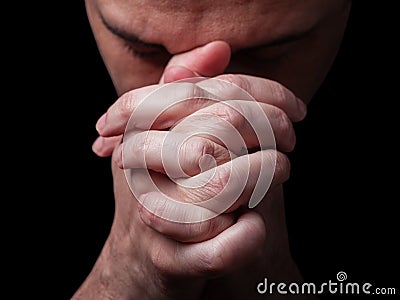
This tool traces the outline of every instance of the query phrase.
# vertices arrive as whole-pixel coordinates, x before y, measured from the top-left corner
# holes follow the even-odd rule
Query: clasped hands
[[[230,58],[230,47],[222,41],[216,41],[191,51],[174,56],[170,61],[158,83],[126,92],[119,98],[97,122],[97,129],[100,135],[93,145],[94,152],[100,156],[112,156],[116,207],[114,222],[110,235],[114,244],[123,244],[118,252],[131,260],[124,260],[124,269],[138,280],[132,287],[139,289],[150,298],[175,297],[195,290],[203,296],[209,280],[225,276],[251,263],[269,247],[266,227],[271,215],[268,205],[262,205],[257,209],[248,209],[251,198],[258,194],[269,201],[273,201],[274,190],[279,190],[290,174],[290,163],[285,153],[293,150],[296,139],[292,123],[302,120],[306,113],[306,105],[288,89],[275,81],[243,74],[223,74]],[[285,241],[286,229],[282,220],[283,213],[279,212],[279,227],[283,229],[270,236],[282,234]],[[138,281],[150,278],[158,278],[146,289]],[[263,199],[255,199],[255,205]],[[282,253],[289,253],[288,249],[283,249]]]

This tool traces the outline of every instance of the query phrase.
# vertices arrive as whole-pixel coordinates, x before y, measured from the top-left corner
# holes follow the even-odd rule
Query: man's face
[[[279,81],[306,101],[310,99],[324,78],[335,56],[343,34],[349,11],[349,1],[343,0],[241,0],[200,0],[186,0],[180,1],[164,0],[86,0],[86,4],[89,20],[101,54],[119,95],[129,90],[146,85],[157,83],[169,59],[175,54],[185,52],[215,40],[224,40],[232,47],[231,62],[225,73],[241,73],[259,76]]]

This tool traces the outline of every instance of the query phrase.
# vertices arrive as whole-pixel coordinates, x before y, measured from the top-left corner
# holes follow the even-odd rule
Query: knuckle
[[[206,223],[202,225],[202,231],[205,232],[206,236],[209,237],[214,236],[214,234],[218,228],[217,223],[216,225],[215,219],[212,219],[203,223]]]
[[[276,155],[276,160],[275,173],[278,173],[279,175],[279,181],[282,183],[288,180],[290,175],[290,171],[291,165],[288,156],[280,152],[277,152]]]
[[[126,158],[125,155],[129,155],[129,158],[133,158],[138,157],[139,154],[142,147],[142,144],[138,144],[141,146],[137,147],[135,145],[137,144],[131,141],[133,140],[130,141],[125,141],[123,144],[123,157]]]
[[[198,95],[199,96],[194,96],[194,95],[184,100],[183,103],[184,109],[186,109],[189,111],[191,111],[203,108],[203,107],[207,106],[210,101],[207,97]]]
[[[163,228],[164,228],[160,223],[161,219],[158,217],[153,213],[149,211],[144,211],[141,213],[141,217],[144,222],[147,226],[152,228],[160,232],[161,233],[163,233]]]
[[[131,91],[124,94],[123,94],[117,103],[118,103],[117,110],[119,115],[124,118],[129,118],[131,115],[135,107],[136,99],[134,95],[133,91]]]
[[[183,83],[183,84],[185,87],[185,97],[188,99],[193,100],[200,99],[204,98],[205,94],[204,90],[200,88],[200,87],[193,83]],[[191,102],[190,100],[189,102]]]
[[[285,143],[285,150],[290,151],[294,149],[296,141],[296,138],[292,122],[291,121],[287,115],[282,111],[280,111],[278,120],[281,133],[282,137],[286,138],[285,139],[284,145]]]
[[[189,139],[185,145],[185,151],[186,151],[188,155],[193,155],[196,159],[197,164],[203,156],[208,155],[214,155],[214,148],[213,143],[209,140],[205,138],[194,137],[194,138]]]
[[[166,275],[170,273],[171,272],[167,262],[168,255],[166,255],[165,250],[165,248],[160,246],[161,245],[152,245],[152,246],[149,250],[149,259],[154,268],[155,268],[160,275]]]
[[[215,225],[213,221],[211,220],[206,220],[208,221],[203,221],[199,223],[187,224],[183,225],[188,227],[187,228],[187,236],[186,240],[183,240],[183,242],[188,242],[197,241],[200,239],[205,239],[211,236],[215,229]]]
[[[135,134],[127,144],[126,148],[124,148],[125,153],[129,154],[129,155],[131,159],[135,159],[135,161],[138,161],[138,159],[143,159],[143,158],[146,154],[146,152],[151,144],[151,141],[149,135],[145,132],[140,132],[142,133]]]
[[[204,155],[209,155],[214,156],[214,146],[213,142],[209,140],[204,138],[200,138],[199,153],[201,157],[206,156]]]
[[[205,274],[208,276],[213,276],[218,274],[222,272],[226,266],[225,265],[223,257],[223,245],[218,240],[214,240],[213,242],[208,245],[206,250],[199,253],[197,258],[199,265],[201,269],[200,272]]]
[[[140,146],[139,148],[137,143],[135,143],[134,148],[137,148],[142,151],[146,154],[149,150],[153,142],[151,136],[149,132],[145,131],[141,133],[140,133],[142,141],[142,143],[140,143],[139,142]],[[143,136],[144,134],[144,138]]]
[[[233,74],[224,74],[217,77],[217,78],[228,82],[229,83],[233,84],[247,91],[251,90],[250,89],[249,82],[245,77],[239,75]]]
[[[205,107],[209,101],[209,98],[207,92],[194,83],[181,83],[184,89],[184,93],[182,101],[179,101],[182,105],[184,109],[191,111]]]
[[[223,166],[220,166],[217,171],[213,173],[211,178],[207,182],[195,189],[184,189],[184,191],[186,202],[195,203],[199,203],[210,199],[218,195],[222,192],[224,188],[227,184],[230,176],[229,172],[225,170],[226,168],[220,168]],[[221,173],[221,169],[225,169],[222,171]]]
[[[242,113],[241,113],[235,108],[225,103],[221,102],[218,103],[213,106],[214,110],[213,114],[222,119],[228,122],[238,128],[242,127],[245,124],[246,120]]]
[[[277,100],[279,102],[283,102],[287,99],[288,95],[288,92],[286,88],[281,84],[275,81],[269,81],[269,85],[271,96]]]
[[[229,180],[230,176],[230,172],[228,168],[229,167],[220,167],[218,171],[214,174],[211,180],[204,186],[204,190],[207,195],[215,196],[222,192],[224,188],[227,184]]]
[[[214,156],[214,146],[212,142],[206,138],[192,137],[183,143],[179,148],[178,153],[180,160],[183,164],[185,170],[190,176],[200,173],[200,167],[201,159],[207,155]]]
[[[210,238],[215,236],[215,233],[218,229],[218,227],[215,221],[215,219],[210,219],[212,220],[207,220],[200,223],[198,223],[198,225],[194,233],[198,236],[204,237],[206,238]]]

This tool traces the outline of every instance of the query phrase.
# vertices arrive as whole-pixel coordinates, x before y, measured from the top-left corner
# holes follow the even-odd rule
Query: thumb
[[[160,83],[165,83],[187,78],[198,76],[212,77],[223,73],[230,60],[231,54],[231,49],[228,43],[221,41],[214,41],[184,53],[173,56],[167,65],[160,79]]]

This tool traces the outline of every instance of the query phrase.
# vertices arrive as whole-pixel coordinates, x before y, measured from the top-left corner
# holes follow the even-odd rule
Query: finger
[[[160,79],[160,83],[165,83],[187,78],[197,76],[215,76],[222,73],[227,66],[230,60],[231,50],[229,44],[223,41],[214,41],[185,53],[176,55],[170,60],[163,74]],[[101,135],[106,136],[122,134],[125,127],[134,107],[136,107],[141,98],[156,88],[156,86],[142,88],[138,91],[126,93],[115,105],[110,108],[109,113],[106,113],[98,122],[96,127]],[[112,124],[109,129],[107,124]],[[192,104],[186,103],[187,107]],[[207,103],[202,103],[202,107],[206,104]]]
[[[291,121],[285,113],[280,109],[274,106],[268,104],[252,101],[236,100],[228,101],[218,102],[199,110],[180,121],[171,131],[181,133],[190,132],[193,134],[200,135],[225,147],[230,151],[238,155],[243,152],[243,148],[254,149],[258,148],[265,149],[271,149],[276,148],[281,151],[288,152],[293,150],[295,145],[296,139],[295,132]]]
[[[263,246],[266,239],[266,230],[265,225],[260,215],[253,211],[247,211],[238,218],[237,222],[211,239],[197,243],[180,243],[176,244],[172,240],[159,237],[157,241],[162,241],[158,247],[147,247],[148,251],[148,256],[154,265],[161,274],[172,274],[191,277],[212,278],[226,274],[242,267],[250,263],[261,256],[264,250]]]
[[[190,223],[180,223],[174,222],[160,218],[139,204],[138,207],[141,219],[148,226],[159,233],[179,242],[188,242],[192,243],[197,242],[202,242],[216,236],[235,223],[235,217],[233,213],[229,214],[222,214],[214,218],[202,222]]]
[[[230,61],[231,51],[229,44],[223,41],[214,41],[202,46],[194,49],[190,51],[173,56],[167,65],[163,74],[160,79],[160,83],[165,83],[196,76],[212,77],[220,74],[224,71]]]
[[[101,157],[107,157],[111,155],[115,147],[120,143],[122,136],[123,135],[119,135],[117,136],[109,137],[105,137],[99,136],[95,141],[92,146],[92,149],[95,154]]]
[[[260,141],[261,138],[260,133],[266,134],[270,123],[274,135],[277,148],[282,151],[292,151],[295,145],[295,134],[292,124],[283,111],[273,106],[262,103],[257,103],[250,101],[235,101],[228,101],[218,102],[199,110],[173,129],[174,133],[182,131],[187,132],[209,132],[209,134],[202,133],[217,144],[222,140],[221,133],[225,133],[227,140],[231,140],[232,137],[227,129],[225,122],[220,122],[225,120],[235,127],[243,138],[248,148],[260,147],[264,148],[273,147],[270,143],[275,141],[273,137],[268,137],[264,138],[265,142]],[[114,148],[120,142],[120,136],[105,138],[99,137],[93,145],[93,151],[98,155],[103,157],[109,156]],[[134,144],[140,147],[131,146],[133,151],[141,149],[140,145],[144,145],[145,139],[139,139]],[[126,159],[127,167],[136,167],[129,163],[129,159]],[[190,175],[196,174],[198,168],[194,168],[194,172],[189,172]],[[121,166],[122,159],[118,156],[119,166]],[[236,152],[241,151],[242,144]],[[205,146],[204,150],[211,149]],[[160,142],[156,145],[163,146]],[[192,170],[192,165],[187,168]],[[220,138],[215,140],[215,136]],[[149,142],[148,145],[154,144]],[[154,150],[153,146],[150,150]]]
[[[142,176],[142,186],[140,191],[136,192],[138,201],[150,212],[158,217],[158,227],[167,227],[169,223],[164,224],[163,220],[171,221],[179,223],[194,223],[209,220],[223,213],[229,213],[241,206],[255,207],[263,199],[269,188],[282,183],[289,177],[290,165],[286,156],[279,152],[271,150],[264,150],[236,158],[226,163],[187,179],[181,179],[156,181],[143,177],[143,172],[137,172],[136,177],[131,177],[132,183],[138,182],[138,176]]]
[[[272,150],[264,150],[238,157],[226,163],[189,178],[177,179],[177,195],[184,194],[181,198],[188,202],[209,210],[217,214],[222,212],[227,213],[232,212],[240,206],[244,206],[255,207],[264,197],[269,189],[281,184],[288,180],[290,173],[290,162],[287,156],[278,151]],[[168,210],[167,206],[163,209]]]
[[[130,120],[129,126],[147,130],[151,128],[162,129],[168,128],[184,117],[199,109],[212,104],[219,100],[217,97],[204,90],[193,83],[187,82],[171,83],[165,86],[150,86],[130,91],[121,96],[98,121],[96,126],[97,130],[101,136],[113,136],[123,134]]]
[[[165,69],[163,76],[160,80],[160,83],[169,83],[171,82],[189,78],[200,76],[199,74],[194,72],[187,68],[182,66],[177,65],[175,66],[170,66]]]
[[[150,85],[130,91],[125,93],[115,102],[111,105],[107,112],[102,115],[99,119],[96,124],[96,129],[101,136],[108,137],[122,135],[129,120],[135,108],[139,105],[142,100],[152,92],[158,89],[160,87],[157,85]]]
[[[301,121],[306,116],[306,106],[302,100],[298,98],[288,89],[278,82],[264,78],[248,75],[225,74],[215,77],[220,80],[216,82],[215,79],[207,79],[198,83],[199,86],[213,94],[215,94],[224,99],[236,99],[231,97],[232,89],[227,89],[227,85],[233,84],[241,88],[254,98],[256,101],[273,105],[283,110],[293,122]],[[238,99],[245,99],[243,98],[235,98]]]
[[[251,100],[252,98],[246,91],[237,87],[224,80],[207,79],[194,83],[189,82],[171,83],[166,86],[151,86],[128,92],[123,95],[115,104],[111,106],[107,113],[101,117],[97,124],[97,128],[101,136],[109,136],[122,134],[133,112],[139,108],[140,112],[135,115],[132,126],[146,129],[167,129],[186,116],[200,109],[222,100],[236,99]],[[276,82],[254,77],[250,79],[243,75],[230,75],[241,79],[234,79],[238,82],[242,82],[242,86],[247,87],[247,90],[255,94],[256,100],[279,107],[287,114],[292,121],[297,121],[305,117],[306,106],[288,90]]]
[[[250,78],[243,75],[231,75],[237,83],[231,84],[225,80],[206,79],[202,81],[194,83],[187,82],[175,83],[171,83],[166,86],[161,87],[157,85],[142,88],[128,92],[121,96],[99,120],[96,127],[101,136],[109,136],[122,134],[132,114],[136,109],[140,108],[141,112],[136,114],[134,120],[136,126],[149,128],[164,129],[174,125],[177,121],[201,108],[205,107],[221,100],[238,99],[250,100],[254,99],[247,93],[254,93],[254,97],[260,102],[274,105],[282,109],[294,121],[301,119],[305,116],[305,105],[288,90],[275,82],[255,77]],[[243,87],[247,87],[247,91],[236,86],[240,83]]]
[[[178,251],[181,261],[188,263],[190,258],[193,260],[185,266],[191,267],[191,272],[197,272],[197,275],[205,275],[211,278],[229,273],[251,263],[263,255],[263,247],[266,237],[266,230],[264,221],[257,212],[248,211],[241,215],[235,224],[230,227],[214,238],[202,243],[197,243],[186,247],[183,244]]]
[[[166,174],[173,178],[187,177],[192,176],[226,162],[232,159],[227,149],[220,145],[202,137],[193,136],[189,134],[182,134],[169,131],[154,131],[152,130],[130,135],[118,148],[115,160],[120,168],[145,168]]]

